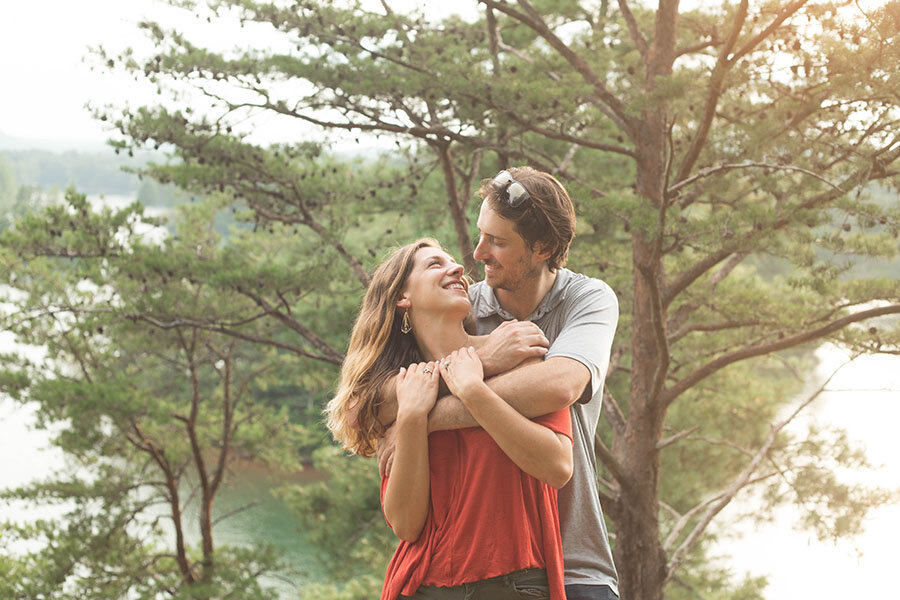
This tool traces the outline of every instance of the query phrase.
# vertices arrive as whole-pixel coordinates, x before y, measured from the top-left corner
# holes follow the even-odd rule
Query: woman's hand
[[[388,479],[383,499],[384,515],[397,536],[412,543],[419,538],[427,518],[430,495],[430,479],[427,424],[429,412],[436,402],[439,378],[439,368],[434,362],[413,364],[406,368],[401,368],[396,380],[398,411],[396,425],[396,449],[392,473]]]
[[[472,391],[484,386],[484,374],[482,364],[475,349],[470,346],[455,351],[440,361],[440,371],[452,394],[464,402],[470,396]]]
[[[401,368],[396,383],[398,410],[398,419],[402,417],[426,417],[429,412],[436,402],[439,379],[439,369],[435,362],[411,364],[408,368]]]

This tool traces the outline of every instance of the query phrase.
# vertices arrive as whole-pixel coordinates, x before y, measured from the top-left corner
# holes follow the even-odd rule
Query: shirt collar
[[[555,308],[566,296],[567,284],[573,273],[567,269],[558,269],[554,283],[537,307],[525,320],[532,321],[539,319]],[[485,318],[496,314],[505,320],[516,319],[513,315],[501,307],[493,289],[485,283],[480,289],[481,301],[477,305],[476,318]]]

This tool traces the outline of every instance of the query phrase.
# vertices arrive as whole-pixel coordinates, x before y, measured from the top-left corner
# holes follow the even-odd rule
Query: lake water
[[[770,584],[765,595],[768,600],[814,598],[818,600],[837,600],[849,597],[900,600],[900,590],[896,585],[897,561],[897,536],[900,532],[900,504],[895,503],[870,512],[865,523],[865,531],[857,537],[823,542],[810,533],[797,530],[798,510],[791,508],[780,509],[774,516],[774,522],[758,529],[748,526],[739,527],[729,539],[718,544],[717,551],[731,556],[729,563],[735,572],[768,576]],[[869,462],[876,467],[872,472],[839,474],[844,480],[896,490],[900,485],[900,357],[885,355],[862,356],[842,369],[826,388],[835,391],[823,393],[788,429],[800,436],[811,426],[844,428],[851,440],[864,445]],[[820,362],[814,377],[817,386],[848,359],[843,350],[825,344],[816,352]],[[753,497],[743,497],[723,512],[723,518],[753,509]]]
[[[301,573],[267,578],[264,584],[280,589],[287,598],[306,580],[319,580],[324,574],[316,558],[315,550],[307,541],[296,518],[281,501],[272,497],[269,490],[286,479],[277,481],[256,466],[234,467],[232,480],[220,492],[216,501],[216,514],[220,515],[254,503],[253,507],[238,513],[218,523],[215,528],[216,545],[232,545],[273,544],[283,555],[285,562]],[[56,471],[67,467],[65,456],[50,444],[51,432],[34,428],[34,408],[30,405],[22,405],[0,395],[0,464],[4,465],[0,477],[0,488],[10,488],[49,477]],[[2,506],[2,518],[20,521],[63,516],[65,507],[29,507],[15,503]],[[186,513],[185,522],[189,529],[185,532],[190,544],[199,544],[199,536],[192,526],[197,521],[195,506]],[[321,480],[321,475],[311,472],[291,475],[290,480],[296,482]],[[0,333],[0,346],[6,346],[7,339]],[[16,547],[22,551],[28,547]]]

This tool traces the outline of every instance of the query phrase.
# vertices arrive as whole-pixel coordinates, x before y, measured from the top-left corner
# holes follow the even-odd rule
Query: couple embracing
[[[329,429],[346,448],[362,456],[373,456],[377,447],[382,474],[381,497],[384,516],[401,541],[388,567],[381,600],[510,600],[523,598],[561,600],[608,600],[617,598],[616,574],[598,498],[593,444],[618,308],[615,295],[606,283],[563,269],[574,234],[575,213],[567,192],[552,175],[525,167],[505,171],[481,184],[480,238],[473,257],[485,263],[485,280],[470,286],[461,266],[432,239],[421,239],[398,249],[376,270],[353,329],[337,395],[327,407]]]

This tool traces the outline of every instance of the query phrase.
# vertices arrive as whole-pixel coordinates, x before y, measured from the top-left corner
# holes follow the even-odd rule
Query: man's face
[[[477,224],[480,231],[480,238],[474,252],[474,258],[485,263],[485,282],[493,288],[515,292],[531,279],[535,279],[539,276],[544,260],[530,250],[522,237],[517,233],[513,222],[502,217],[484,201],[482,204]]]

